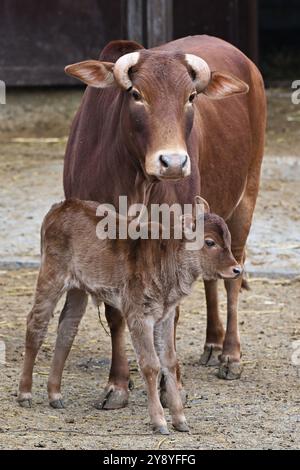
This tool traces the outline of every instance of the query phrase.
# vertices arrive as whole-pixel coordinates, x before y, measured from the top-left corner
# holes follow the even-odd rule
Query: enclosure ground
[[[202,283],[198,281],[192,295],[183,302],[177,338],[178,352],[183,368],[183,377],[189,396],[186,414],[191,430],[191,434],[181,434],[171,429],[170,436],[165,437],[153,435],[150,427],[143,384],[138,371],[129,338],[127,342],[128,355],[131,362],[131,372],[135,387],[130,396],[129,406],[123,410],[111,411],[98,411],[93,406],[108,377],[110,354],[110,340],[99,323],[96,310],[90,303],[66,366],[63,382],[63,392],[66,406],[65,410],[55,410],[49,407],[47,400],[46,385],[57,325],[58,311],[51,323],[47,339],[41,350],[34,373],[34,397],[32,410],[20,408],[16,402],[16,394],[24,347],[25,319],[32,303],[32,294],[37,272],[30,270],[0,272],[0,283],[2,295],[0,311],[0,339],[6,342],[7,350],[7,365],[0,367],[1,376],[0,387],[1,404],[0,419],[0,448],[19,449],[43,448],[48,449],[190,449],[298,448],[300,441],[300,406],[299,385],[300,365],[293,365],[298,356],[295,348],[300,337],[299,322],[300,280],[250,280],[251,291],[242,293],[240,304],[240,326],[242,341],[244,371],[241,379],[237,381],[224,381],[217,378],[215,369],[199,366],[199,359],[204,340],[205,324],[205,306]],[[220,284],[222,311],[226,311],[224,289]]]

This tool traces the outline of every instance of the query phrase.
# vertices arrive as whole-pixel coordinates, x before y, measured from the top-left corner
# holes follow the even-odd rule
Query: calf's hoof
[[[169,435],[170,433],[166,425],[158,426],[154,425],[152,428],[154,434],[156,434]]]
[[[160,391],[160,401],[163,408],[168,408],[168,402],[166,390],[165,391],[164,389]],[[183,407],[185,405],[186,405],[188,397],[188,395],[185,389],[183,388],[179,390],[179,391]]]
[[[21,407],[26,408],[31,408],[32,406],[32,397],[31,393],[20,392],[18,396],[17,401]]]
[[[241,362],[239,361],[232,361],[230,357],[228,356],[221,356],[221,363],[219,367],[218,374],[217,374],[220,379],[231,380],[235,380],[240,378],[242,373],[243,367]]]
[[[118,409],[126,407],[128,404],[128,400],[129,392],[121,388],[117,388],[113,386],[107,386],[104,390],[100,396],[100,398],[94,405],[96,409],[103,410],[103,409],[108,410]]]
[[[204,346],[204,350],[200,358],[200,364],[204,366],[209,367],[218,366],[220,363],[220,357],[222,353],[222,349],[220,346],[213,344],[207,344]]]

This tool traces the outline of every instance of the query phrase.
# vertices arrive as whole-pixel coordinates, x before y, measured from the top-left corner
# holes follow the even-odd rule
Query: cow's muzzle
[[[181,152],[159,151],[154,154],[150,156],[146,157],[145,165],[147,174],[155,176],[160,179],[171,179],[175,180],[183,178],[190,175],[191,169],[190,158],[186,151]]]

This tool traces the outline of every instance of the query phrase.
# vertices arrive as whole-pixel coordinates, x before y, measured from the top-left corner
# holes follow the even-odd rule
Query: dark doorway
[[[259,0],[258,17],[259,15],[259,45],[260,67],[266,80],[269,81],[277,80],[282,81],[290,81],[300,78],[300,0]]]

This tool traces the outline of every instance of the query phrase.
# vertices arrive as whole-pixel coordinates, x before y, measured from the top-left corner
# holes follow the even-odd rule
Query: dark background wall
[[[5,81],[8,86],[24,86],[61,85],[76,84],[62,72],[66,64],[89,58],[97,58],[102,47],[110,40],[120,38],[132,38],[149,46],[191,34],[211,34],[224,38],[237,46],[253,60],[258,63],[267,79],[295,79],[300,73],[300,0],[294,0],[109,0],[0,0],[0,79]]]

